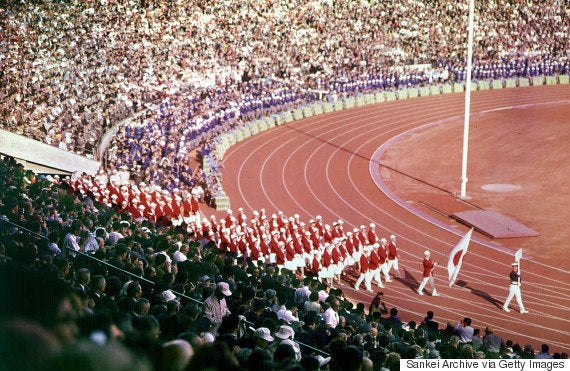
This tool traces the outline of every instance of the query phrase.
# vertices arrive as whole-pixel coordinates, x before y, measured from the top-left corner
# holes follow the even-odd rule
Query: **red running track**
[[[406,277],[388,284],[384,291],[387,305],[398,307],[403,320],[419,322],[428,310],[433,310],[440,324],[470,316],[475,328],[493,327],[495,332],[524,346],[527,342],[537,348],[544,342],[549,344],[552,351],[568,351],[570,347],[570,262],[567,243],[570,232],[566,225],[570,201],[569,183],[570,177],[570,86],[556,86],[480,91],[472,93],[468,193],[470,203],[482,208],[499,211],[540,232],[540,237],[493,240],[475,232],[456,285],[447,287],[446,255],[468,229],[444,215],[472,208],[452,195],[460,190],[464,94],[455,94],[388,102],[304,119],[266,131],[237,144],[228,150],[224,158],[223,187],[230,198],[233,210],[241,206],[249,216],[252,210],[264,208],[269,214],[281,210],[287,215],[298,213],[304,221],[319,214],[328,223],[341,218],[351,227],[372,222],[377,223],[379,235],[386,237],[393,233],[399,236],[400,268]],[[508,288],[508,277],[514,251],[522,246],[526,255],[522,262],[523,300],[530,313],[521,315],[514,299],[509,314],[501,310]],[[439,297],[418,296],[415,291],[421,279],[422,251],[432,249],[432,258],[443,266],[435,271]],[[341,287],[348,298],[368,305],[373,294],[354,290],[350,277]],[[487,184],[505,184],[517,186],[510,192],[488,192],[480,187]]]

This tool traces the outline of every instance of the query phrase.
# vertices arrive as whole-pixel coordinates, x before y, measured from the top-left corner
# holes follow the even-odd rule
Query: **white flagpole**
[[[474,0],[469,0],[469,14],[468,37],[467,65],[466,72],[466,82],[465,87],[466,91],[465,102],[464,130],[463,139],[462,174],[461,193],[461,198],[466,198],[467,174],[468,145],[469,131],[470,100],[471,92],[472,57],[473,51],[473,39],[474,9]]]

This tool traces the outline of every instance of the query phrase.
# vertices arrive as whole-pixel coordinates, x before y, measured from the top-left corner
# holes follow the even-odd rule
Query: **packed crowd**
[[[292,77],[291,73],[267,75],[268,69],[261,69],[255,74],[247,73],[247,77],[235,88],[228,84],[223,90],[217,85],[192,94],[185,93],[169,96],[169,101],[161,104],[152,116],[143,116],[123,127],[108,153],[108,158],[112,164],[126,164],[130,169],[140,167],[144,172],[144,181],[168,188],[187,165],[192,148],[201,147],[201,156],[209,156],[212,164],[219,164],[216,154],[211,151],[219,135],[250,120],[288,110],[317,100],[318,92],[325,92],[328,100],[351,95],[430,84],[465,80],[465,67],[460,58],[440,60],[427,69],[412,67],[400,68],[396,66],[412,62],[410,56],[424,56],[418,62],[427,62],[437,60],[434,56],[419,52],[426,48],[410,34],[404,37],[389,33],[386,29],[379,30],[372,20],[380,13],[371,12],[371,18],[361,20],[369,27],[358,28],[364,35],[357,39],[358,48],[365,51],[362,61],[350,63],[341,58],[333,59],[326,53],[322,70],[316,70],[314,63],[295,69],[303,74]],[[498,54],[502,58],[481,58],[476,65],[473,75],[477,79],[500,79],[561,73],[568,73],[567,59],[552,58],[545,50],[540,51],[532,50],[526,54],[508,56],[502,49]],[[390,50],[406,45],[410,52],[403,57],[396,55],[386,59],[378,45],[369,42],[380,34],[385,35]],[[203,184],[209,194],[216,195],[218,191],[220,172],[214,169]],[[440,8],[434,15],[434,19],[415,8],[420,16],[429,18],[428,24],[448,10],[452,18],[458,10]],[[406,8],[394,9],[390,17],[398,19],[393,25],[397,27]],[[266,49],[262,55],[274,53],[278,62],[283,53]],[[443,55],[457,56],[461,53],[446,49]],[[295,61],[287,60],[283,65],[295,66]],[[328,46],[333,50],[340,46],[334,43]],[[183,179],[182,183],[188,185],[192,184]],[[326,65],[339,67],[327,69]],[[520,45],[518,41],[512,44]]]
[[[70,178],[52,182],[25,169],[11,158],[3,158],[0,164],[0,186],[5,190],[0,197],[0,368],[15,370],[43,369],[52,370],[81,368],[135,370],[194,370],[206,368],[218,370],[355,370],[359,369],[398,370],[400,359],[477,358],[567,358],[567,353],[551,353],[546,343],[536,352],[531,345],[522,346],[497,334],[488,325],[484,330],[473,327],[471,317],[439,326],[435,312],[429,311],[424,318],[400,318],[397,307],[388,308],[380,290],[370,303],[352,303],[344,297],[342,287],[361,275],[358,271],[346,271],[344,277],[324,277],[306,267],[281,263],[275,253],[256,256],[252,247],[242,249],[239,241],[226,241],[220,227],[227,223],[234,233],[249,231],[255,222],[244,219],[241,212],[219,220],[216,224],[203,222],[201,228],[190,229],[138,219],[96,201],[79,190],[73,191]],[[295,237],[295,228],[286,229],[288,224],[301,227],[303,222],[278,213],[258,226],[260,231],[268,227],[277,236],[284,229]],[[338,221],[332,245],[346,245],[356,235],[368,244],[378,237],[370,225],[365,233],[338,232]],[[319,234],[322,218],[317,217],[305,227],[321,238],[311,243],[327,244],[327,227]],[[367,290],[371,288],[372,276],[366,279]],[[392,279],[384,270],[386,283]]]
[[[136,170],[142,181],[165,188],[173,186],[175,178],[190,188],[193,184],[187,156],[196,148],[212,148],[217,136],[249,120],[313,102],[324,92],[328,99],[382,90],[463,80],[465,76],[465,52],[467,5],[461,2],[415,1],[386,2],[370,1],[349,2],[263,1],[238,2],[182,1],[177,2],[117,0],[85,2],[12,1],[0,10],[0,126],[70,151],[94,156],[104,131],[116,122],[148,107],[146,112],[122,127],[108,154],[108,173],[123,166]],[[489,4],[477,3],[474,58],[474,79],[486,79],[568,73],[568,11],[563,2],[550,0],[546,3],[500,0]],[[205,184],[215,194],[219,179],[213,176]]]

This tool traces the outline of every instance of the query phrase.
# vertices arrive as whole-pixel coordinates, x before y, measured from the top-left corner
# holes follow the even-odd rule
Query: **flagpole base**
[[[466,195],[461,194],[461,192],[454,191],[453,194],[453,196],[459,199],[464,200],[471,200],[472,198],[472,197],[465,194]]]

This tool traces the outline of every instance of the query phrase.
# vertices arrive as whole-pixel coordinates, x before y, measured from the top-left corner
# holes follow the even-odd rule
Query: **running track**
[[[542,87],[472,92],[471,131],[475,144],[471,146],[468,191],[472,203],[511,215],[534,215],[535,219],[523,221],[542,234],[538,237],[494,241],[478,233],[474,234],[456,285],[447,288],[446,255],[468,229],[425,206],[425,202],[446,213],[470,208],[450,195],[459,190],[464,94],[455,94],[388,102],[304,119],[263,132],[235,145],[226,152],[224,159],[223,187],[230,198],[233,210],[241,206],[249,216],[252,210],[265,208],[268,214],[282,210],[287,215],[299,213],[303,221],[320,214],[327,223],[341,218],[347,228],[375,222],[379,235],[386,237],[394,232],[399,238],[401,280],[395,280],[383,289],[388,307],[397,306],[403,321],[421,321],[427,310],[434,310],[440,326],[451,320],[457,322],[465,316],[471,316],[475,328],[493,327],[495,332],[524,346],[527,342],[537,348],[544,342],[549,344],[552,351],[570,351],[570,279],[565,219],[570,214],[564,206],[557,214],[543,215],[539,206],[547,199],[554,205],[567,205],[569,175],[567,158],[570,153],[570,120],[570,86],[546,86]],[[496,196],[481,192],[477,179],[497,170],[508,179],[491,183],[516,182],[518,167],[489,163],[509,154],[518,158],[531,151],[531,159],[541,160],[536,182],[546,174],[560,180],[565,190],[525,186],[512,200],[502,195],[502,202],[496,202]],[[555,113],[547,120],[563,130],[548,136],[548,149],[515,139],[522,132],[517,128],[514,142],[503,133],[510,116],[517,113],[515,125],[525,121],[531,135],[545,124],[536,122],[547,113]],[[524,249],[522,298],[530,314],[519,314],[517,303],[513,300],[510,314],[500,309],[507,293],[509,273],[514,251],[521,245]],[[422,251],[432,249],[432,258],[442,264],[435,272],[440,297],[418,296],[415,291],[420,281]],[[354,290],[350,276],[340,287],[349,299],[367,304],[372,300],[372,293]],[[494,154],[481,144],[488,142],[505,150],[504,154]],[[553,158],[556,169],[544,169],[544,160]],[[484,165],[478,165],[477,156],[488,157]],[[530,165],[525,158],[523,166]]]

